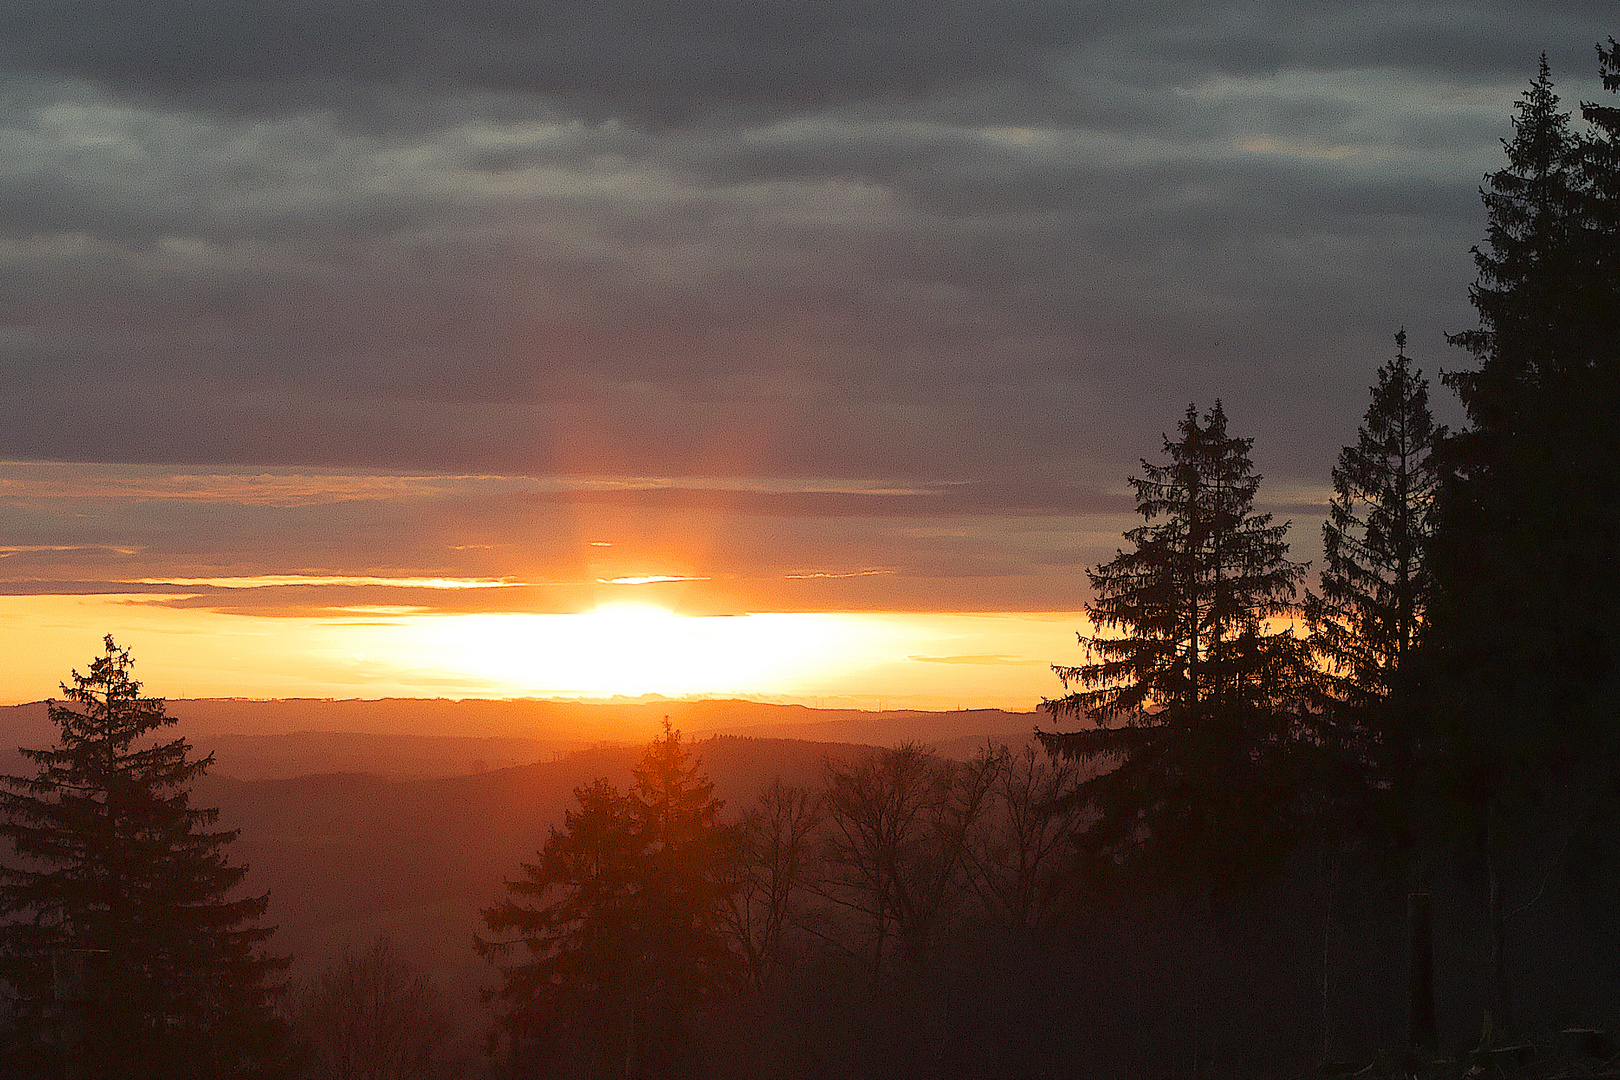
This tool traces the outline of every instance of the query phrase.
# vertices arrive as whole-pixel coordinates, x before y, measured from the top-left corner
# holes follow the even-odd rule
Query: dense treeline
[[[1517,106],[1505,167],[1486,178],[1487,240],[1476,252],[1478,327],[1452,337],[1473,365],[1441,376],[1468,412],[1462,431],[1437,428],[1403,332],[1378,372],[1356,441],[1338,456],[1317,576],[1289,556],[1289,526],[1260,511],[1250,440],[1229,433],[1222,403],[1192,407],[1132,482],[1141,519],[1115,558],[1091,569],[1090,628],[1034,743],[952,761],[913,743],[828,762],[815,788],[771,784],[747,807],[721,804],[694,748],[666,723],[624,792],[604,779],[575,791],[575,805],[484,915],[474,946],[492,965],[490,1053],[475,1065],[448,1052],[454,1023],[434,982],[381,940],[275,1001],[284,960],[266,952],[265,897],[244,895],[211,812],[189,806],[188,785],[210,762],[151,735],[170,720],[129,675],[130,655],[113,644],[51,709],[60,744],[26,752],[38,775],[0,778],[10,854],[0,878],[0,985],[6,996],[0,1051],[16,1076],[439,1077],[474,1069],[492,1076],[1245,1076],[1370,1069],[1381,1075],[1559,1070],[1557,1052],[1610,1054],[1599,1031],[1620,1007],[1620,951],[1614,939],[1620,744],[1620,108],[1588,103],[1577,131],[1544,65]],[[1620,91],[1620,44],[1598,49],[1604,87]]]

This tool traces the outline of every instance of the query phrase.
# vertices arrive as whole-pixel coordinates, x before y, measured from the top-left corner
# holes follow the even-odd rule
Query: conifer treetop
[[[1042,705],[1056,715],[1089,716],[1104,724],[1118,718],[1141,723],[1164,708],[1192,709],[1231,695],[1259,691],[1271,681],[1254,665],[1270,663],[1258,642],[1281,639],[1267,628],[1267,620],[1291,612],[1296,585],[1307,565],[1286,559],[1288,522],[1273,524],[1270,513],[1254,513],[1253,504],[1262,478],[1254,472],[1249,453],[1253,440],[1230,436],[1220,400],[1201,416],[1192,404],[1178,426],[1179,439],[1164,438],[1162,464],[1141,460],[1142,476],[1130,478],[1144,524],[1124,533],[1135,548],[1088,572],[1095,596],[1085,609],[1098,633],[1078,636],[1087,660],[1082,665],[1053,667],[1065,686],[1079,689]]]
[[[1332,472],[1334,492],[1323,528],[1324,562],[1320,593],[1308,593],[1304,608],[1314,651],[1325,663],[1324,679],[1330,697],[1364,709],[1388,697],[1412,660],[1426,624],[1430,588],[1427,557],[1439,479],[1435,451],[1448,432],[1434,424],[1428,405],[1428,382],[1406,354],[1406,335],[1403,329],[1395,334],[1396,354],[1379,368],[1356,444],[1344,447]]]

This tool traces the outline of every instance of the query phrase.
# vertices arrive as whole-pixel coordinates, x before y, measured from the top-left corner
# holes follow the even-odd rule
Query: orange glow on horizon
[[[838,706],[941,709],[985,706],[1025,711],[1062,690],[1049,664],[1076,662],[1075,632],[1084,626],[1077,613],[786,612],[686,617],[646,603],[613,603],[583,614],[431,614],[385,607],[328,615],[264,616],[168,606],[173,597],[133,596],[0,596],[0,643],[12,659],[0,674],[0,702],[17,703],[52,696],[72,669],[87,664],[107,632],[133,650],[149,692],[164,697],[488,697],[737,697]]]

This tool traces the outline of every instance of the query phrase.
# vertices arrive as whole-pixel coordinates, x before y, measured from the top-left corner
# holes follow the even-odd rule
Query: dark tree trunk
[[[1409,1008],[1407,1047],[1414,1053],[1434,1053],[1438,1045],[1435,1014],[1431,895],[1421,891],[1408,894],[1408,910],[1410,941]]]
[[[1486,844],[1488,887],[1488,914],[1490,935],[1489,968],[1491,1003],[1485,1019],[1484,1039],[1489,1044],[1511,1024],[1511,1018],[1505,957],[1506,927],[1505,904],[1496,812],[1493,806],[1488,812]]]

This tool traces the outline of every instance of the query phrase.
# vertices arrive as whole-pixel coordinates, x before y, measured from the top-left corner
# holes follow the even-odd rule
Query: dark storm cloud
[[[453,5],[418,2],[344,2],[304,5],[266,5],[246,2],[197,4],[176,0],[166,3],[16,3],[7,29],[8,52],[17,62],[177,94],[344,79],[474,87],[593,98],[716,100],[827,99],[893,91],[916,92],[999,69],[1018,69],[1038,46],[1072,39],[1100,20],[1086,7],[1015,1],[988,10],[966,4],[835,2],[799,4],[712,0],[657,5],[489,0]]]
[[[463,4],[353,2],[311,5],[67,2],[15,3],[1,26],[5,55],[18,65],[83,77],[172,99],[272,111],[290,102],[356,102],[377,85],[431,95],[458,89],[554,96],[587,115],[623,113],[662,122],[725,109],[791,110],[883,96],[916,97],[991,78],[1035,78],[1044,58],[1122,22],[1112,5],[1016,1],[994,5],[853,0],[809,4],[703,0],[658,4],[479,0]],[[1141,5],[1132,18],[1167,8],[1171,5]]]

